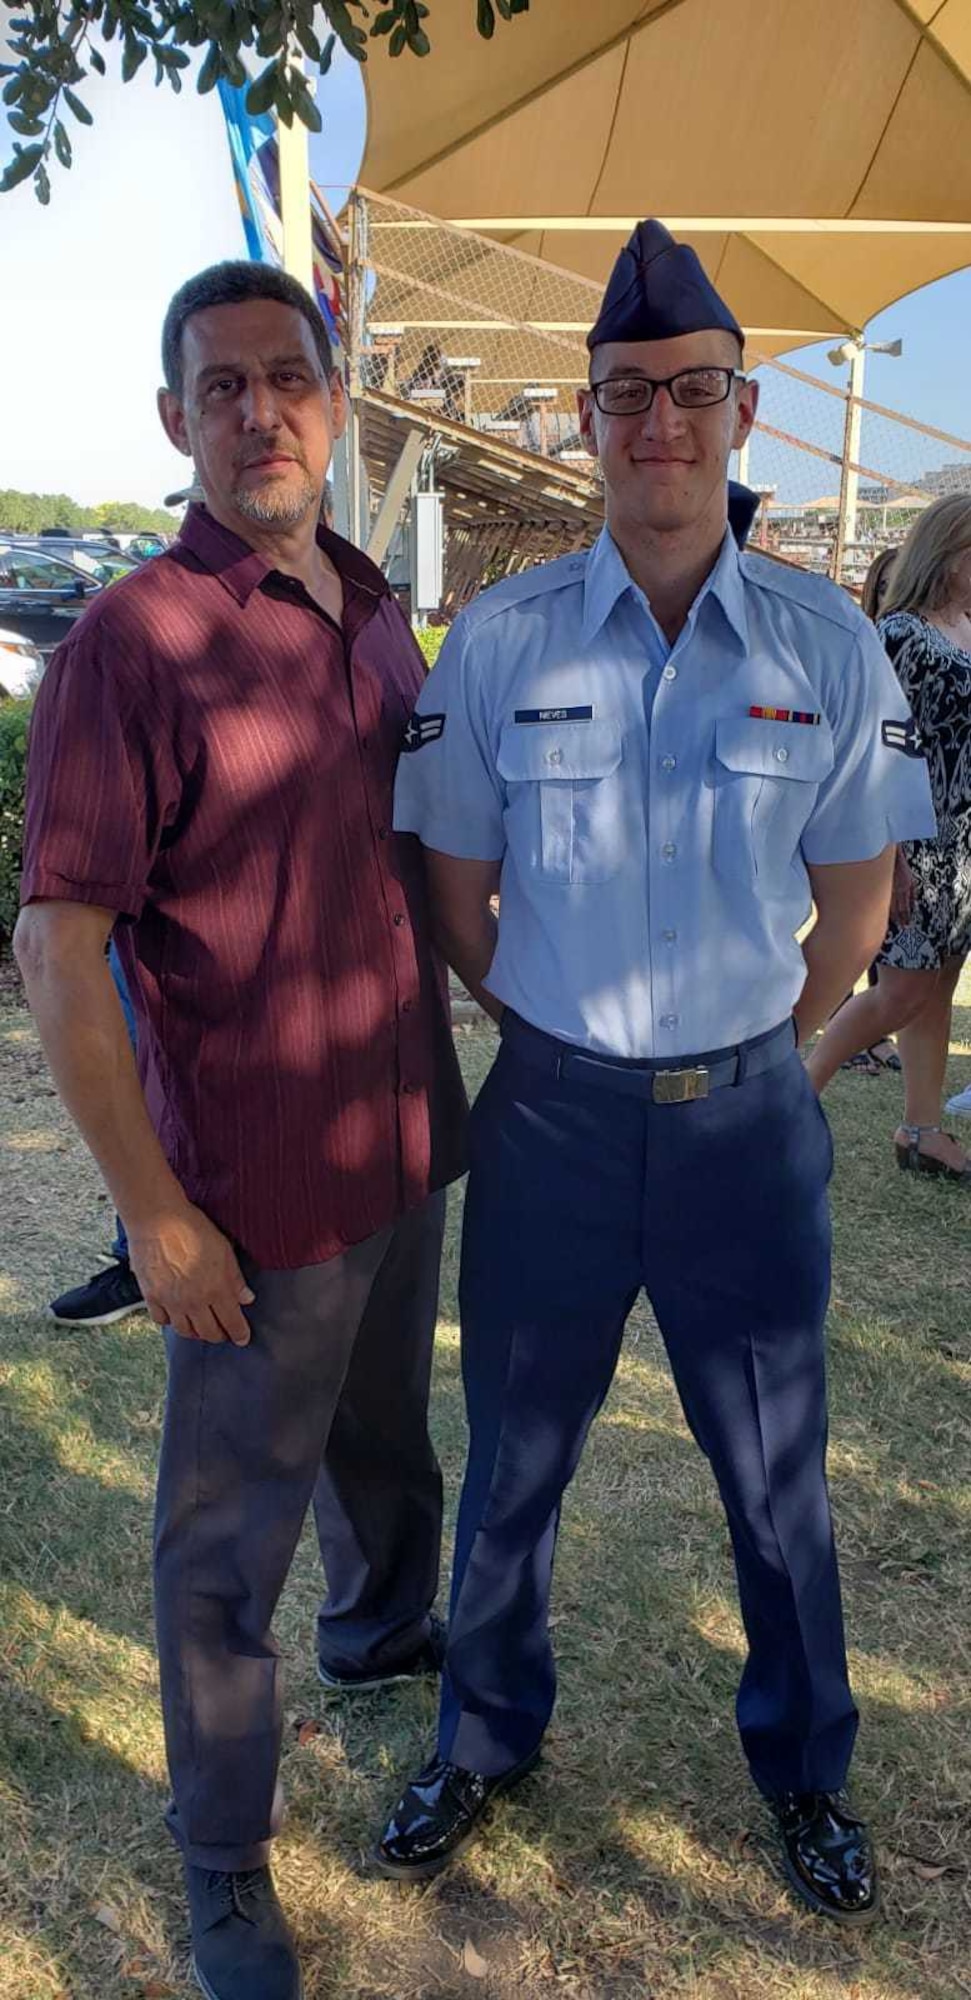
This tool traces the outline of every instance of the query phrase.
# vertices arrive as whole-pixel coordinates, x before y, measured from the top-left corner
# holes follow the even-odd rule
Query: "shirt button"
[[[674,859],[677,853],[677,848],[675,843],[669,841],[663,844],[661,851],[662,857],[666,862]]]
[[[390,830],[387,826],[381,826],[378,830],[378,835],[381,840],[384,840],[388,838]]]
[[[405,923],[405,918],[403,914],[399,912],[394,914],[393,921],[395,925],[399,927]]]
[[[677,678],[678,671],[677,667],[670,663],[664,666],[662,676],[665,681],[672,682]]]
[[[405,999],[402,1004],[402,1012],[406,1014],[412,1012],[414,1004],[413,1001],[409,999]]]
[[[789,752],[785,746],[780,746],[775,751],[775,757],[778,762],[783,763],[788,762]]]
[[[412,1095],[417,1093],[417,1086],[412,1083],[406,1083],[402,1086],[404,1094]]]
[[[661,759],[661,768],[666,772],[672,772],[676,767],[676,758],[670,754]]]
[[[552,765],[557,765],[562,762],[563,756],[562,748],[554,748],[546,753],[546,761]]]
[[[677,1027],[679,1018],[677,1014],[668,1014],[662,1018],[662,1025],[665,1029],[672,1030]]]
[[[663,930],[662,935],[663,942],[669,945],[674,943],[677,938],[677,930],[670,928]]]

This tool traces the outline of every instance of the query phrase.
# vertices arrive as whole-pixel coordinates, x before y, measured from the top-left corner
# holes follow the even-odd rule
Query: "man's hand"
[[[901,929],[908,925],[912,916],[916,898],[916,883],[914,875],[900,847],[898,847],[895,856],[890,908],[890,915],[893,925]]]
[[[251,1332],[241,1306],[253,1303],[255,1295],[246,1283],[229,1240],[200,1210],[187,1202],[147,1225],[127,1225],[130,1260],[149,1310],[158,1325],[170,1324],[179,1335],[212,1343],[228,1340],[245,1347]]]

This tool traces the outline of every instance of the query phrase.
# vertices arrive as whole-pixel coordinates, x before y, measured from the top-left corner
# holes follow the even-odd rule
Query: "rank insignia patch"
[[[917,726],[911,717],[905,721],[883,720],[881,726],[881,737],[884,746],[899,751],[912,758],[923,758],[925,753]]]
[[[415,752],[426,745],[441,738],[443,734],[446,718],[444,713],[430,714],[415,713],[406,726],[403,738],[403,749],[407,752]]]

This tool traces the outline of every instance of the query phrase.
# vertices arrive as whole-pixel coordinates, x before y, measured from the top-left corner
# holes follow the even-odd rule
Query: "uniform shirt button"
[[[663,667],[663,679],[669,682],[675,681],[678,671],[677,667],[669,663]]]
[[[663,1027],[669,1030],[676,1028],[679,1018],[677,1014],[669,1014],[661,1018]]]
[[[394,914],[393,920],[394,925],[399,927],[405,923],[405,917],[400,911]]]
[[[677,938],[677,931],[671,927],[662,931],[662,941],[669,945],[674,943]]]
[[[661,759],[661,768],[666,772],[672,772],[676,767],[677,759],[671,755],[667,755]]]
[[[562,762],[563,756],[563,751],[559,748],[554,748],[546,753],[546,761],[552,765],[556,765]]]
[[[789,752],[785,746],[780,746],[775,751],[775,757],[778,762],[783,763],[788,762]]]
[[[409,1082],[403,1085],[403,1090],[404,1094],[413,1095],[417,1093],[417,1085]]]
[[[675,843],[669,841],[664,843],[661,849],[662,858],[666,861],[673,860],[677,853],[677,848]]]
[[[406,1014],[410,1013],[413,1009],[414,1002],[410,999],[405,999],[402,1004],[402,1012]]]

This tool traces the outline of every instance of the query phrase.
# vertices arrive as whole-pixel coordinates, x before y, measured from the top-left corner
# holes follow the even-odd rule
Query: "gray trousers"
[[[319,1658],[333,1670],[393,1670],[422,1646],[438,1581],[442,1500],[441,1474],[428,1436],[427,1410],[445,1204],[438,1193],[417,1210],[330,1262],[293,1271],[266,1271],[240,1260],[257,1300],[247,1311],[253,1335],[247,1348],[194,1342],[166,1330],[169,1382],[157,1496],[155,1544],[156,1613],[163,1713],[172,1792],[169,1825],[189,1863],[213,1869],[247,1869],[265,1864],[283,1812],[278,1772],[282,1730],[280,1659],[270,1626],[311,1499],[328,1587],[318,1623]]]

